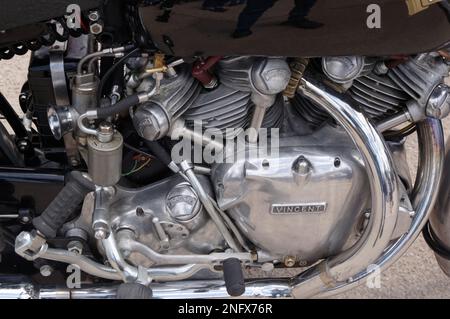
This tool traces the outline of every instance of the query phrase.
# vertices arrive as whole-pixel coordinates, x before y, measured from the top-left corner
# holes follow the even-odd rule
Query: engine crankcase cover
[[[261,156],[250,152],[247,147],[244,158],[234,155],[238,160],[231,164],[227,161],[214,167],[212,175],[219,206],[233,218],[240,229],[256,246],[278,257],[295,257],[300,264],[312,262],[340,252],[356,227],[356,222],[370,203],[370,191],[367,185],[367,176],[360,154],[346,134],[328,126],[309,136],[280,138],[278,155]]]
[[[139,189],[130,189],[122,187],[117,187],[115,196],[109,208],[109,212],[111,220],[111,229],[116,230],[125,229],[133,231],[137,241],[150,247],[157,252],[170,255],[175,254],[208,254],[214,251],[224,250],[223,240],[215,225],[204,210],[194,190],[181,176],[175,175],[168,178]],[[152,266],[154,262],[134,251],[127,259],[134,265]],[[209,180],[203,176],[199,176],[200,181],[210,195],[212,193]]]

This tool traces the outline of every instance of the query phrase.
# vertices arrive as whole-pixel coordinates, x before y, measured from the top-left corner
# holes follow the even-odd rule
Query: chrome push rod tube
[[[206,211],[209,215],[215,224],[229,246],[236,252],[242,251],[237,243],[224,223],[224,222],[219,214],[216,210],[208,195],[205,191],[203,187],[195,174],[193,169],[193,165],[186,161],[182,161],[180,165],[182,171],[186,176],[191,185],[197,193]]]

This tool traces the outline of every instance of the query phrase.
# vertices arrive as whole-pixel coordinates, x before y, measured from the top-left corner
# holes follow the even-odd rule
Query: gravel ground
[[[421,236],[405,254],[390,268],[381,275],[381,288],[378,289],[362,286],[344,294],[337,296],[337,298],[445,298],[450,298],[450,279],[443,274],[436,262],[433,254],[424,241]],[[19,109],[17,98],[21,87],[26,78],[27,68],[28,56],[22,56],[9,61],[0,61],[0,91],[5,95],[15,108]],[[408,149],[408,160],[412,168],[411,171],[414,173],[417,161],[417,150],[415,137],[411,137],[408,141],[407,145]],[[450,131],[450,117],[444,121],[446,136]]]

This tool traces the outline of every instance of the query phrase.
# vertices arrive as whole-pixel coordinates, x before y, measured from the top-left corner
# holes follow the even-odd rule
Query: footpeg
[[[243,272],[241,263],[238,259],[234,258],[228,258],[223,263],[223,267],[224,279],[226,288],[229,295],[235,297],[243,295],[245,291],[245,284]]]

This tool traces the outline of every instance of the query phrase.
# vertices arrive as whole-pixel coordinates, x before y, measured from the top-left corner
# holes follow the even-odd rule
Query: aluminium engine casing
[[[224,241],[216,226],[205,211],[192,187],[180,175],[175,175],[139,189],[130,189],[116,186],[116,192],[109,206],[109,212],[112,229],[116,231],[126,229],[133,232],[137,241],[151,248],[155,251],[165,255],[208,254],[215,251],[221,251],[225,249]],[[133,251],[130,255],[125,256],[133,265],[153,266],[153,261]],[[200,181],[208,194],[212,194],[209,180],[204,176],[199,176]]]
[[[232,163],[217,164],[212,170],[212,178],[219,206],[231,216],[239,228],[254,245],[281,259],[294,256],[300,264],[307,264],[337,253],[342,250],[350,236],[355,234],[355,228],[370,205],[370,191],[367,187],[367,176],[360,154],[342,129],[326,126],[312,135],[302,137],[294,136],[280,138],[278,156],[269,152],[269,156],[250,155],[249,148],[245,150],[247,156]]]

